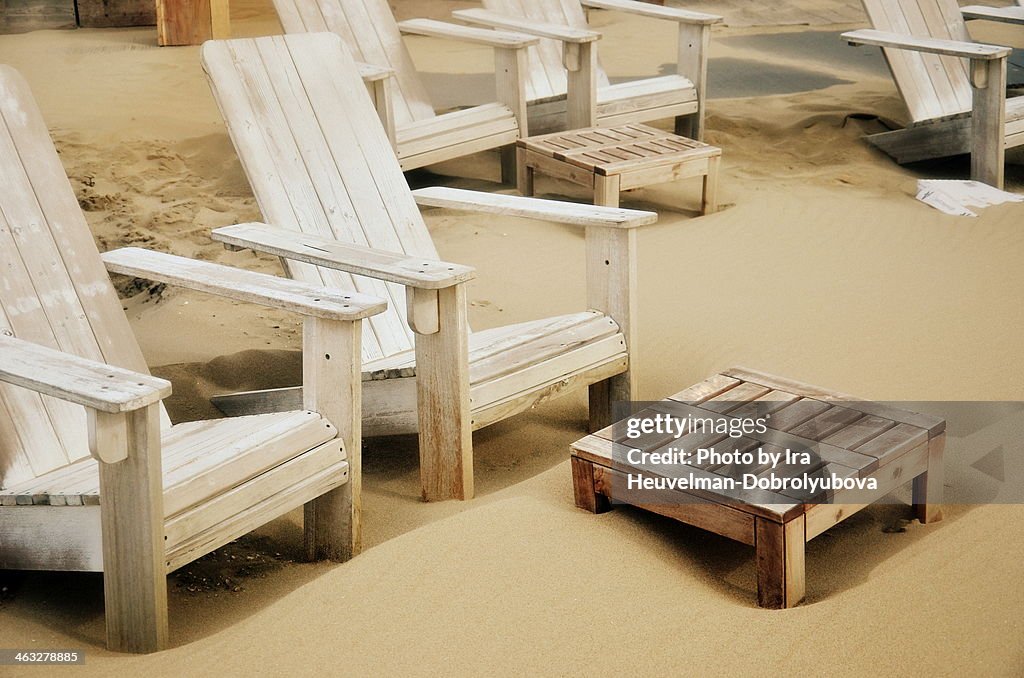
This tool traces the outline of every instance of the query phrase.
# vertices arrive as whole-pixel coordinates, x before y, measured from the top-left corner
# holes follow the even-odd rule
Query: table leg
[[[718,208],[718,200],[717,196],[718,188],[718,174],[720,162],[720,157],[713,157],[708,160],[707,174],[703,178],[702,209],[702,214],[706,215],[716,212]]]
[[[516,148],[517,188],[520,194],[527,197],[534,195],[534,168],[527,165],[525,159],[525,151],[521,148]]]
[[[584,509],[593,513],[602,513],[610,510],[610,503],[606,497],[597,493],[595,489],[595,473],[593,463],[572,455],[571,463],[575,503],[577,507]]]
[[[513,145],[507,145],[500,149],[501,182],[504,184],[511,184],[517,181],[517,175],[518,171],[517,164],[517,148]]]
[[[595,189],[594,204],[609,207],[619,207],[620,177],[617,175],[613,176],[595,175]]]
[[[943,455],[945,440],[945,432],[929,440],[928,453],[927,471],[913,479],[912,501],[917,516],[921,523],[937,522],[942,519],[943,465]]]
[[[756,563],[759,606],[774,609],[782,609],[796,606],[805,597],[805,516],[801,515],[783,524],[759,517],[755,518]]]

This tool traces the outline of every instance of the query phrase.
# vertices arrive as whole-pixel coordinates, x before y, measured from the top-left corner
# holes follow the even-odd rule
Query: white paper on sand
[[[958,216],[978,216],[970,207],[981,208],[1011,202],[1024,202],[1024,195],[1007,192],[977,181],[965,180],[918,180],[917,199],[947,214]]]

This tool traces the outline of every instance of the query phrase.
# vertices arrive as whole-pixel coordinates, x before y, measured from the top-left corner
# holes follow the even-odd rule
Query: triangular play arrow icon
[[[973,468],[1001,482],[1005,480],[1005,471],[1003,447],[1000,445],[979,459],[970,466]]]

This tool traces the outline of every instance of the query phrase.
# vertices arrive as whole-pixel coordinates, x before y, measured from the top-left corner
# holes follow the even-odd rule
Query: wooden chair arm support
[[[393,69],[356,61],[357,69],[369,93],[388,138],[393,148],[397,149],[397,141],[396,124],[389,84],[391,78],[396,75]]]
[[[98,362],[5,335],[0,335],[0,381],[86,407],[89,452],[101,465],[101,474],[110,471],[103,465],[123,463],[134,451],[137,462],[149,463],[160,458],[159,440],[154,448],[134,446],[132,421],[151,420],[158,427],[157,403],[172,393],[171,383],[163,379]],[[114,506],[123,507],[115,501]]]
[[[666,7],[639,2],[635,0],[581,0],[582,6],[590,8],[620,11],[650,18],[674,21],[678,23],[701,25],[710,25],[720,23],[725,19],[720,16],[670,7]]]
[[[1014,24],[1024,25],[1024,7],[1020,6],[1010,7],[991,7],[976,5],[961,8],[962,17],[967,20],[986,20]]]
[[[920,37],[869,29],[863,29],[844,33],[840,36],[851,45],[872,45],[889,48],[901,49],[966,58],[976,61],[1004,59],[1011,53],[1011,49],[1007,47],[977,43]]]
[[[419,206],[446,208],[483,213],[508,215],[587,227],[592,226],[622,229],[630,229],[654,223],[659,219],[656,212],[598,206],[509,195],[495,194],[444,187],[430,187],[412,191],[414,198]]]
[[[570,27],[563,25],[537,22],[530,20],[512,17],[481,9],[465,9],[453,11],[453,16],[468,23],[520,32],[541,38],[555,39],[567,43],[580,44],[597,41],[603,36],[598,32]]]
[[[380,81],[385,81],[390,78],[395,76],[394,70],[389,68],[363,62],[357,62],[356,63],[358,72],[363,81],[368,84]]]
[[[255,250],[282,257],[422,289],[440,289],[468,281],[475,277],[475,268],[452,263],[416,258],[403,254],[377,249],[346,244],[333,239],[303,234],[258,223],[250,223],[219,228],[212,231],[212,238],[234,248]]]
[[[137,410],[157,402],[171,394],[171,383],[163,379],[102,363],[5,335],[0,335],[0,380],[15,385],[106,413],[117,414]]]
[[[353,292],[342,292],[273,276],[138,248],[123,248],[102,254],[102,258],[110,272],[158,281],[241,301],[251,302],[328,320],[355,321],[380,313],[388,307],[386,300]]]
[[[475,44],[480,44],[496,48],[509,49],[522,49],[536,44],[540,41],[538,37],[503,31],[483,29],[477,27],[454,24],[430,19],[412,19],[397,23],[400,31],[405,34],[417,35],[450,39]]]

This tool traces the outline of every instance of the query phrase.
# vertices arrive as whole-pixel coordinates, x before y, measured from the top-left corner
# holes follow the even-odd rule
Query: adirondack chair
[[[4,188],[0,193],[0,568],[103,572],[107,645],[116,651],[151,652],[167,646],[166,574],[297,506],[306,504],[305,549],[310,558],[346,559],[359,549],[360,319],[385,309],[385,300],[134,248],[117,250],[100,257],[27,84],[15,70],[0,65],[0,174]],[[305,315],[305,403],[291,412],[171,425],[160,401],[172,391],[169,382],[151,376],[103,265],[109,270],[290,310]]]
[[[541,401],[576,388],[590,386],[592,425],[608,422],[611,401],[626,401],[635,391],[628,347],[635,347],[636,277],[636,226],[655,222],[657,214],[435,187],[410,192],[350,56],[336,34],[321,33],[209,42],[202,49],[203,66],[263,215],[272,226],[242,225],[217,229],[212,236],[233,247],[251,248],[289,257],[286,267],[292,277],[332,287],[349,287],[390,298],[389,311],[368,320],[370,330],[363,345],[364,434],[381,435],[418,432],[423,497],[427,500],[473,496],[471,431],[518,413]],[[579,225],[586,230],[588,302],[590,311],[472,333],[468,329],[465,284],[475,273],[470,268],[453,264],[395,267],[394,257],[424,257],[424,263],[438,256],[416,204],[530,217]],[[217,399],[218,406],[231,414],[289,408],[298,399],[298,388]],[[380,248],[376,257],[351,255],[350,244]]]
[[[999,187],[1003,186],[1005,149],[1024,144],[1024,97],[1006,98],[1006,77],[1009,48],[972,42],[964,19],[985,19],[1024,24],[1024,12],[1019,8],[966,7],[962,11],[955,0],[862,0],[873,28],[844,33],[843,38],[851,44],[867,44],[881,46],[898,88],[907,106],[911,121],[906,128],[868,136],[868,140],[902,164],[934,158],[971,153],[971,178]]]
[[[722,21],[722,17],[674,8],[656,6],[635,0],[483,0],[483,9],[457,10],[452,15],[466,22],[524,33],[542,38],[539,45],[529,48],[527,93],[532,134],[600,125],[608,127],[675,117],[676,133],[699,140],[703,138],[704,130],[707,63],[711,26]],[[601,35],[589,29],[585,12],[586,8],[622,11],[644,17],[675,22],[678,28],[677,74],[628,81],[612,85],[598,61],[595,42]]]
[[[425,19],[396,22],[386,0],[273,0],[285,33],[333,32],[341,37],[356,60],[385,71],[364,69],[368,85],[374,94],[376,106],[398,156],[402,167],[406,171],[485,150],[502,147],[502,180],[510,184],[515,178],[514,142],[518,138],[528,136],[524,78],[527,46],[537,43],[535,38],[504,32],[500,33]],[[487,45],[494,48],[497,101],[438,115],[403,40],[402,34],[421,35]]]

